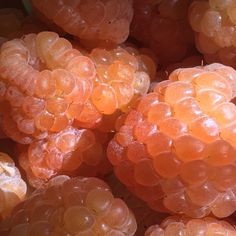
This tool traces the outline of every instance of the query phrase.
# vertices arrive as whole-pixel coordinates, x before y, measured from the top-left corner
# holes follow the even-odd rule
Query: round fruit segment
[[[220,62],[226,65],[236,68],[236,38],[235,36],[236,32],[235,28],[236,24],[236,19],[235,15],[236,11],[236,6],[235,1],[228,0],[224,1],[215,0],[201,1],[198,0],[193,2],[189,9],[189,20],[192,28],[195,32],[195,38],[197,49],[204,55],[205,59],[208,63],[216,62]]]
[[[72,44],[64,38],[60,38],[56,33],[43,31],[38,34],[30,34],[25,36],[21,39],[14,39],[3,44],[0,55],[0,99],[2,119],[2,128],[6,135],[15,141],[24,144],[28,144],[36,140],[44,139],[53,133],[57,133],[73,125],[80,128],[93,128],[98,126],[103,122],[103,128],[106,124],[106,118],[103,116],[115,115],[118,110],[125,111],[134,100],[139,96],[147,93],[150,82],[150,77],[155,77],[156,68],[154,63],[151,58],[141,53],[135,54],[129,53],[130,47],[126,49],[119,46],[109,50],[95,48],[90,54],[82,55],[80,51],[72,47]]]
[[[0,98],[1,104],[6,109],[1,109],[3,114],[2,127],[7,136],[18,142],[25,144],[31,143],[35,139],[41,139],[47,137],[49,133],[58,132],[62,130],[73,122],[75,114],[71,111],[87,101],[92,91],[92,80],[95,76],[95,66],[91,59],[82,55],[78,50],[73,49],[71,43],[65,39],[59,37],[56,33],[50,32],[42,32],[38,34],[30,34],[25,36],[21,39],[15,39],[2,44],[0,56]],[[82,63],[83,67],[79,67]]]
[[[113,235],[130,236],[134,235],[137,227],[133,214],[122,200],[113,196],[107,184],[101,180],[96,178],[89,178],[81,177],[71,178],[61,175],[52,179],[45,185],[33,192],[30,197],[15,208],[12,214],[9,229],[9,235],[22,235],[22,231],[26,235],[69,235],[73,236],[80,235]]]
[[[36,14],[40,15],[43,20],[51,24],[53,23],[63,29],[64,31],[87,41],[91,41],[96,43],[100,41],[108,41],[117,44],[124,42],[128,38],[129,32],[129,28],[133,15],[132,0],[122,0],[118,1],[114,0],[92,0],[80,1],[76,0],[68,1],[63,1],[31,0],[33,6],[35,10]]]
[[[233,78],[235,71],[231,68],[217,63],[204,67],[181,69],[176,70],[170,75],[169,80],[158,83],[152,92],[139,99],[131,111],[127,113],[119,123],[118,130],[113,139],[108,145],[107,154],[109,159],[114,166],[115,174],[128,188],[145,201],[154,209],[159,209],[187,215],[191,217],[202,217],[211,213],[218,217],[226,217],[232,214],[236,209],[234,192],[236,188],[236,176],[234,170],[236,166],[236,150],[235,135],[236,105],[231,101],[235,96],[235,82]],[[147,196],[145,192],[149,192],[151,196]],[[142,185],[142,190],[138,187]]]
[[[102,176],[111,171],[111,166],[105,155],[105,151],[109,138],[109,134],[99,132],[86,129],[78,129],[73,127],[69,127],[55,134],[49,135],[45,140],[33,141],[29,146],[20,146],[18,151],[19,153],[19,163],[26,173],[30,184],[35,187],[39,187],[42,183],[46,182],[55,175],[65,173],[72,176]]]
[[[26,184],[21,177],[20,173],[18,169],[13,161],[8,155],[4,153],[0,153],[0,197],[1,201],[0,216],[0,220],[9,216],[13,208],[25,198],[27,190],[27,186]]]
[[[160,224],[162,225],[154,225],[148,228],[146,232],[145,231],[145,236],[153,236],[157,235],[166,236],[170,236],[183,235],[192,236],[203,235],[201,236],[225,235],[232,236],[236,234],[236,230],[235,227],[226,221],[220,221],[214,218],[209,217],[201,219],[194,219],[174,217],[168,217]]]
[[[120,198],[125,201],[126,205],[127,204],[134,214],[137,222],[137,230],[135,234],[137,236],[144,236],[146,229],[150,226],[154,224],[160,224],[168,215],[168,214],[155,211],[147,206],[147,204],[135,196],[132,192],[133,191],[129,189],[119,181],[113,173],[108,175],[104,178],[111,188],[113,193],[115,196]],[[139,193],[151,197],[151,189],[150,187],[150,191],[146,191],[145,193],[142,192],[142,188],[141,184],[138,188],[140,189]]]

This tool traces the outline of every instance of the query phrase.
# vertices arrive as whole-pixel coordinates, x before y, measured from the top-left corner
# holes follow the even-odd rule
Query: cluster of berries
[[[234,216],[236,209],[236,73],[236,49],[235,15],[236,3],[232,0],[84,0],[24,0],[28,13],[27,17],[20,9],[0,8],[0,210],[0,236],[7,236],[150,236],[209,236],[213,235],[232,236],[236,235]]]

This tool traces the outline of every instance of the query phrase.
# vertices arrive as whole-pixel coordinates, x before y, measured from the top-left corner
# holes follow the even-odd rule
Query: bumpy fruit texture
[[[54,23],[68,33],[76,36],[84,40],[96,42],[99,41],[108,41],[117,44],[124,42],[128,38],[129,32],[129,28],[133,15],[132,0],[122,0],[118,1],[114,0],[86,0],[80,1],[76,0],[68,1],[63,1],[31,0],[33,7],[44,17],[49,21]]]
[[[235,227],[226,221],[220,221],[214,218],[209,217],[202,219],[191,219],[174,217],[170,217],[163,221],[161,225],[154,225],[152,226],[146,231],[145,236],[174,236],[178,235],[195,236],[201,235],[202,236],[212,236],[221,235],[234,236],[236,235],[236,231]]]
[[[11,222],[9,236],[22,235],[30,236],[33,235],[55,235],[59,236],[66,235],[77,236],[75,235],[88,236],[98,236],[102,235],[107,236],[130,236],[134,235],[137,227],[133,214],[122,200],[113,196],[108,186],[101,180],[94,178],[83,178],[85,177],[70,178],[66,176],[58,176],[50,181],[46,186],[37,190],[26,200],[15,208],[11,216],[10,222]]]
[[[0,152],[0,199],[1,203],[0,214],[0,220],[7,217],[11,212],[14,207],[21,201],[25,198],[26,193],[27,189],[26,183],[21,179],[21,176],[19,171],[15,165],[13,161],[7,154]]]
[[[15,39],[7,42],[2,45],[0,56],[0,101],[2,108],[4,105],[3,116],[2,127],[7,136],[20,143],[25,144],[31,143],[35,139],[41,139],[47,137],[49,133],[53,133],[58,132],[69,126],[80,113],[84,104],[87,102],[92,92],[92,81],[95,77],[96,72],[94,62],[87,57],[82,55],[78,50],[73,49],[71,43],[65,39],[52,32],[42,32],[38,34],[31,34],[27,35],[21,39]]]
[[[131,26],[131,36],[135,37],[139,41],[143,43],[155,51],[161,64],[167,64],[175,62],[178,62],[183,59],[193,50],[194,46],[194,40],[193,33],[189,25],[187,16],[188,10],[191,0],[162,0],[156,1],[138,0],[134,0],[134,17]]]
[[[114,114],[117,110],[126,111],[129,105],[136,97],[147,93],[150,83],[150,77],[154,77],[156,72],[156,66],[152,59],[148,56],[138,52],[127,52],[131,48],[126,49],[118,46],[110,50],[96,48],[88,55],[94,62],[96,66],[96,76],[92,94],[87,106],[83,109],[81,117],[77,118],[77,122],[85,123],[88,119],[88,127],[96,124],[95,119],[101,120],[102,115],[109,115]],[[92,119],[90,123],[89,119]]]
[[[143,236],[145,232],[148,227],[154,224],[160,224],[168,215],[169,214],[161,213],[157,212],[149,208],[145,203],[130,192],[116,177],[113,173],[108,175],[104,178],[106,183],[111,187],[113,193],[116,197],[120,198],[127,204],[134,214],[137,222],[137,230],[135,234],[137,236]]]
[[[128,52],[129,48],[126,50],[120,47],[116,47],[110,50],[95,48],[88,56],[82,55],[80,51],[72,47],[71,43],[65,39],[52,32],[42,32],[38,34],[31,34],[27,35],[21,39],[15,39],[7,42],[1,47],[0,62],[0,101],[4,109],[1,109],[2,117],[2,127],[7,136],[20,143],[24,144],[28,144],[35,140],[46,138],[49,134],[59,132],[69,126],[75,121],[74,125],[77,127],[89,128],[96,127],[103,122],[103,115],[111,115],[120,110],[126,110],[129,104],[138,96],[145,94],[148,90],[150,82],[150,77],[154,78],[156,71],[156,65],[150,57],[142,53]]]
[[[236,68],[236,32],[235,28],[236,24],[236,19],[235,14],[236,10],[236,3],[234,0],[218,1],[220,0],[198,1],[193,2],[189,10],[189,20],[192,27],[195,32],[196,32],[195,37],[196,45],[199,51],[204,54],[205,58],[208,63],[219,62]]]
[[[108,145],[107,154],[109,159],[113,165],[116,176],[133,192],[142,199],[147,202],[150,207],[158,211],[168,211],[185,214],[191,217],[202,217],[211,213],[218,217],[225,217],[231,215],[236,209],[235,200],[236,182],[236,106],[230,100],[236,96],[236,72],[233,68],[218,64],[207,65],[209,66],[174,70],[168,80],[161,82],[155,87],[153,92],[143,96],[129,113],[118,118],[116,126],[118,131]]]
[[[25,171],[27,175],[27,178],[30,184],[35,187],[39,187],[42,183],[47,181],[54,176],[62,173],[73,176],[102,176],[106,174],[111,170],[111,166],[105,155],[104,149],[105,151],[110,135],[96,131],[92,131],[85,129],[78,129],[73,127],[69,127],[55,134],[50,135],[46,139],[32,142],[29,146],[24,147],[20,147],[19,154],[20,152],[19,160],[19,164]]]
[[[154,80],[158,67],[159,61],[157,56],[153,50],[149,48],[143,47],[138,47],[134,44],[128,42],[122,45],[122,47],[130,54],[136,57],[138,61],[139,65],[138,67],[140,71],[144,71],[145,72],[149,75],[151,80]],[[131,62],[128,63],[132,64]]]
[[[80,115],[76,117],[76,122],[73,124],[78,127],[93,128],[98,128],[106,132],[114,129],[114,124],[117,117],[122,112],[126,112],[131,104],[140,96],[147,93],[150,84],[150,80],[156,76],[156,65],[152,58],[145,53],[132,47],[118,46],[112,49],[106,49],[96,48],[86,55],[92,59],[96,67],[96,75],[94,81],[92,94],[90,98],[83,108]]]

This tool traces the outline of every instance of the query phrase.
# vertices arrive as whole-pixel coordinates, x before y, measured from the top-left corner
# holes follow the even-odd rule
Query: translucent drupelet
[[[229,223],[225,221],[221,221],[217,219],[210,217],[205,218],[201,219],[192,219],[176,217],[170,217],[166,219],[165,219],[160,226],[158,225],[154,225],[152,226],[146,231],[145,236],[174,236],[178,235],[195,236],[202,235],[206,236],[223,235],[232,236],[236,235],[236,230],[234,226]]]
[[[0,216],[0,220],[1,220],[9,216],[13,208],[22,201],[23,201],[26,195],[27,190],[27,186],[26,184],[21,177],[20,173],[18,169],[13,161],[7,154],[0,152],[0,197],[1,201]]]
[[[189,9],[189,20],[192,28],[195,32],[195,40],[197,48],[204,56],[207,63],[218,62],[231,66],[236,68],[236,32],[235,27],[236,23],[235,12],[236,6],[235,1],[226,1],[211,0],[207,1],[194,1]]]
[[[132,0],[122,0],[118,1],[114,0],[98,0],[80,1],[76,0],[68,1],[49,1],[45,0],[41,1],[37,0],[31,0],[33,6],[37,15],[37,11],[42,18],[47,18],[46,22],[54,23],[68,33],[78,37],[83,40],[95,43],[104,42],[109,42],[115,44],[123,43],[128,37],[129,33],[129,28],[133,15]]]
[[[71,43],[65,39],[59,37],[56,33],[50,32],[42,32],[38,34],[31,34],[27,35],[22,39],[15,39],[7,42],[2,46],[0,56],[0,87],[1,92],[0,99],[3,104],[7,103],[3,116],[3,129],[7,136],[20,143],[25,144],[31,143],[35,139],[40,139],[45,138],[51,133],[58,132],[70,125],[78,114],[82,104],[86,102],[91,94],[92,90],[92,80],[95,76],[95,66],[91,59],[82,55],[78,50],[73,49]]]
[[[85,129],[79,129],[72,127],[68,127],[62,131],[47,137],[46,139],[38,141],[34,141],[28,146],[22,148],[19,152],[19,163],[26,173],[30,185],[37,187],[41,186],[45,182],[56,175],[64,173],[71,176],[102,176],[111,171],[111,166],[105,155],[105,151],[109,137],[106,133]]]
[[[236,135],[236,109],[235,104],[231,101],[235,96],[235,72],[232,68],[219,64],[212,64],[207,66],[175,70],[170,76],[168,80],[158,83],[152,92],[139,99],[130,112],[120,117],[116,123],[117,132],[108,146],[107,153],[109,159],[113,165],[116,176],[133,192],[142,199],[146,201],[150,207],[158,211],[179,213],[198,218],[211,214],[221,218],[231,215],[236,209],[235,203],[236,179]]]
[[[45,185],[34,192],[30,197],[15,208],[10,219],[9,236],[24,235],[55,235],[59,236],[64,235],[78,236],[76,235],[87,236],[97,235],[112,236],[130,236],[134,235],[137,227],[135,219],[133,214],[122,200],[113,196],[107,184],[101,180],[94,178],[86,178],[82,177],[70,178],[66,176],[58,176],[50,181]]]
[[[53,133],[57,133],[72,125],[81,128],[95,128],[103,122],[104,115],[111,115],[119,111],[126,111],[130,104],[139,96],[147,93],[150,83],[150,79],[155,77],[156,67],[152,59],[148,56],[138,52],[134,52],[131,47],[116,47],[110,50],[96,48],[89,54],[84,55],[78,50],[72,47],[72,44],[68,40],[61,38],[55,32],[42,32],[38,34],[30,34],[25,36],[21,39],[14,39],[3,44],[0,55],[0,100],[2,107],[2,127],[7,136],[17,142],[24,144],[28,144],[36,140],[41,140],[46,138]]]

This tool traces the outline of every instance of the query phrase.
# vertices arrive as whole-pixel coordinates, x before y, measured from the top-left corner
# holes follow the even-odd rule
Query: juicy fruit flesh
[[[136,236],[144,236],[146,229],[150,226],[154,224],[160,224],[162,220],[163,220],[169,215],[163,213],[157,212],[151,209],[141,200],[134,195],[117,179],[113,173],[108,175],[104,178],[111,188],[113,193],[115,196],[120,198],[125,201],[134,214],[137,222],[137,230],[135,233]]]
[[[137,226],[133,214],[122,200],[114,197],[110,191],[109,187],[101,180],[94,178],[86,178],[80,177],[74,178],[70,178],[66,176],[59,176],[52,179],[45,186],[38,189],[26,200],[16,207],[12,213],[10,227],[9,231],[10,235],[19,235],[23,227],[27,235],[33,235],[33,231],[37,235],[46,235],[50,232],[51,234],[60,235],[66,234],[75,235],[117,235],[130,236],[134,235]]]
[[[236,149],[235,103],[231,100],[236,96],[235,72],[232,68],[217,64],[201,67],[175,70],[166,81],[160,83],[154,82],[168,77],[173,68],[192,67],[203,63],[201,58],[187,58],[180,63],[183,58],[193,53],[193,36],[188,24],[187,13],[191,0],[156,0],[152,1],[134,0],[45,1],[32,0],[37,16],[45,21],[65,39],[52,32],[24,35],[48,29],[46,25],[38,25],[32,16],[23,17],[20,11],[13,9],[0,9],[0,45],[5,42],[0,53],[0,139],[1,152],[9,153],[26,173],[27,183],[38,189],[32,195],[29,188],[29,198],[21,204],[26,194],[26,185],[12,160],[5,154],[0,154],[0,234],[13,236],[18,235],[108,235],[143,235],[146,226],[159,223],[163,215],[179,213],[198,218],[211,214],[221,218],[231,215],[235,211]],[[197,49],[204,54],[206,61],[220,61],[235,67],[235,14],[233,1],[211,0],[203,2],[195,1],[189,9],[190,23],[195,32]],[[207,218],[201,220],[180,218],[167,218],[160,226],[156,225],[147,230],[146,235],[190,235],[197,234],[216,235],[235,235],[235,229],[225,222]],[[124,45],[114,46],[127,39],[134,8],[135,13],[130,35],[153,49],[137,48],[128,42]],[[127,203],[114,197],[105,183],[95,178],[82,178],[70,179],[66,176],[60,176],[49,181],[53,176],[63,174],[74,176],[100,176],[111,184],[115,194]],[[116,175],[126,185],[127,189],[105,175],[112,170],[104,154],[106,149]],[[17,142],[17,157],[14,149],[4,145],[6,136]],[[156,66],[158,62],[166,67],[156,76]],[[145,206],[134,194],[146,202],[151,209]],[[6,218],[17,203],[11,218]],[[126,205],[134,212],[137,223]],[[92,50],[87,52],[81,44]],[[71,40],[73,34],[79,38]],[[179,62],[169,66],[169,62]],[[155,80],[150,87],[150,79]],[[6,40],[21,37],[10,41]]]
[[[235,1],[226,1],[210,0],[208,1],[194,1],[189,9],[189,20],[192,27],[195,32],[195,38],[197,48],[200,52],[204,54],[205,60],[209,63],[216,62],[220,62],[233,67],[236,67],[235,56],[236,55],[235,50],[236,43],[235,36],[236,31],[235,30],[236,21],[235,16]]]
[[[67,40],[52,32],[42,32],[38,34],[29,34],[20,39],[15,39],[7,42],[1,47],[0,62],[1,110],[2,120],[1,125],[5,134],[16,142],[30,145],[20,152],[19,160],[20,166],[25,170],[30,184],[37,187],[52,177],[60,173],[66,173],[72,176],[76,175],[91,176],[103,175],[110,171],[110,165],[104,155],[109,132],[114,129],[115,118],[121,113],[117,110],[125,111],[134,97],[147,93],[150,82],[150,76],[155,76],[155,64],[148,56],[138,52],[133,53],[131,46],[127,49],[118,46],[110,50],[96,48],[89,54],[83,55]],[[88,129],[95,128],[101,130],[96,132]]]
[[[1,47],[0,61],[1,73],[0,71],[1,83],[1,101],[7,105],[3,115],[3,120],[2,124],[4,132],[15,141],[25,144],[31,143],[34,139],[41,139],[47,137],[48,133],[53,132],[59,132],[72,123],[74,116],[74,110],[86,102],[91,93],[92,87],[92,80],[95,75],[95,69],[94,64],[89,58],[81,56],[79,51],[73,49],[71,43],[52,32],[42,32],[37,35],[33,34],[26,35],[23,39],[16,39],[7,42]],[[79,67],[75,70],[75,65],[79,66],[81,63],[87,67]]]
[[[133,15],[132,1],[128,0],[124,0],[118,1],[111,0],[91,1],[93,0],[79,2],[78,0],[72,1],[56,2],[32,0],[32,3],[35,8],[47,18],[63,29],[64,31],[76,36],[82,39],[90,41],[109,41],[116,44],[120,44],[126,40],[129,34],[129,26],[132,19]]]
[[[98,126],[102,121],[104,115],[112,115],[118,110],[125,110],[134,97],[147,93],[150,82],[150,77],[155,75],[155,67],[153,62],[149,57],[142,54],[132,55],[126,50],[120,47],[116,47],[110,51],[97,48],[92,51],[89,55],[85,56],[79,51],[73,47],[69,41],[52,32],[42,32],[38,34],[30,34],[23,37],[23,39],[16,39],[7,42],[1,47],[0,62],[0,95],[1,103],[7,108],[2,111],[3,115],[2,127],[5,133],[14,140],[23,144],[28,144],[37,139],[43,139],[52,133],[57,133],[72,125],[73,121],[76,121],[76,126],[84,128],[93,128]]]
[[[150,57],[146,57],[150,60],[146,62],[143,58],[144,56],[142,53],[134,54],[128,52],[125,47],[123,48],[119,46],[111,50],[108,50],[96,48],[91,51],[90,56],[94,61],[96,66],[96,78],[92,95],[91,100],[94,105],[98,111],[104,114],[109,115],[114,113],[118,109],[124,110],[129,104],[134,96],[142,95],[147,93],[149,86],[151,77],[153,73],[149,65],[153,63]],[[154,72],[156,69],[154,67]]]
[[[70,127],[58,133],[51,135],[46,139],[32,142],[29,146],[23,148],[23,150],[19,150],[19,164],[24,170],[26,172],[29,184],[35,187],[39,187],[43,183],[47,181],[54,176],[63,173],[73,176],[102,176],[111,171],[111,167],[105,155],[105,149],[109,135],[95,131],[84,129],[79,129],[72,127]]]
[[[169,217],[162,222],[160,226],[158,225],[154,225],[148,228],[144,235],[147,236],[161,235],[165,236],[188,235],[207,235],[211,236],[218,235],[232,235],[232,236],[236,234],[236,231],[233,225],[225,221],[220,221],[214,218],[193,219],[183,218],[183,219],[176,217]]]
[[[161,82],[154,87],[154,91],[141,98],[130,112],[125,116],[107,150],[108,157],[113,165],[116,176],[132,191],[154,209],[185,214],[192,217],[202,217],[207,215],[211,212],[218,217],[225,217],[231,215],[235,210],[235,198],[233,193],[235,189],[236,148],[235,137],[235,130],[236,106],[230,101],[234,96],[235,84],[232,79],[235,74],[232,68],[218,64],[190,69],[180,69],[173,72],[170,76],[170,80]],[[149,190],[149,195],[144,194]]]
[[[14,207],[21,201],[25,199],[27,188],[26,184],[21,177],[20,172],[13,161],[8,155],[4,153],[0,153],[0,195],[1,203],[0,214],[0,218],[6,218],[11,212]]]

